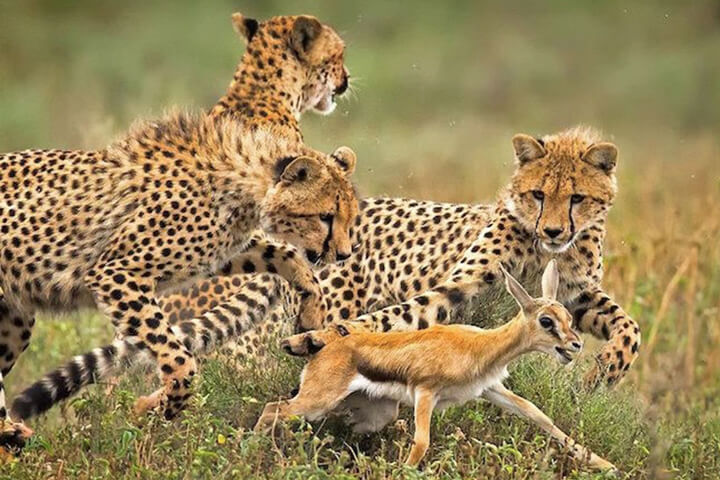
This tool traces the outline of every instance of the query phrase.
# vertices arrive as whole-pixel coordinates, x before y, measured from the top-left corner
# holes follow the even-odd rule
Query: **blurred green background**
[[[332,117],[306,116],[303,125],[308,142],[323,149],[347,143],[360,153],[359,181],[365,192],[413,195],[451,200],[487,199],[487,189],[468,197],[479,186],[495,185],[508,174],[505,168],[492,175],[487,165],[510,160],[509,138],[516,132],[549,133],[581,122],[599,127],[620,145],[623,163],[684,162],[678,142],[691,142],[720,131],[720,2],[534,1],[493,2],[381,1],[194,1],[0,0],[0,149],[5,151],[31,147],[100,148],[139,116],[158,115],[167,107],[178,105],[208,108],[224,92],[244,47],[230,27],[229,14],[235,10],[260,19],[277,14],[309,13],[334,26],[348,42],[347,62],[358,90],[357,96],[346,100]]]
[[[135,118],[158,115],[171,106],[209,107],[224,93],[245,47],[229,25],[234,10],[261,20],[276,14],[312,14],[335,28],[347,42],[346,58],[356,93],[341,101],[333,116],[306,115],[301,123],[309,144],[328,150],[345,143],[359,154],[356,178],[363,194],[404,196],[447,201],[489,201],[512,172],[511,136],[516,133],[545,134],[581,123],[599,127],[620,148],[619,197],[610,215],[605,287],[639,321],[644,340],[639,359],[618,391],[584,395],[575,390],[598,344],[589,343],[582,365],[565,377],[547,363],[527,362],[514,372],[514,386],[544,407],[566,429],[619,465],[632,478],[716,478],[720,465],[720,1],[452,1],[203,1],[0,0],[0,152],[28,148],[101,148],[122,133]],[[260,404],[290,390],[299,367],[278,355],[270,360],[272,375],[260,369],[243,376],[211,368],[182,429],[170,429],[158,424],[140,431],[127,418],[133,395],[149,391],[141,378],[109,400],[99,388],[74,403],[77,415],[70,423],[65,409],[33,424],[40,434],[23,461],[0,472],[0,478],[68,477],[138,478],[173,471],[181,475],[224,477],[228,465],[244,466],[260,476],[300,478],[346,467],[361,478],[403,477],[392,462],[409,437],[397,431],[376,436],[346,459],[349,436],[323,437],[321,446],[303,435],[284,447],[301,453],[283,454],[264,439],[234,430],[252,424]],[[480,405],[457,410],[433,425],[438,438],[427,464],[443,478],[469,478],[501,471],[505,477],[547,478],[565,467],[548,466],[546,439],[526,424]],[[110,323],[96,315],[79,314],[55,322],[40,318],[30,347],[6,381],[10,398],[43,371],[112,337]],[[497,451],[457,436],[457,430],[500,446]],[[230,449],[219,445],[216,432],[237,436]],[[521,454],[504,453],[508,443]]]

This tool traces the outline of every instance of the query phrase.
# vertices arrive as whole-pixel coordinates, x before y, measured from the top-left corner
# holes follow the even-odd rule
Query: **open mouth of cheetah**
[[[335,96],[336,96],[334,92],[329,92],[321,97],[319,101],[314,105],[313,110],[323,115],[329,115],[335,110],[336,106]]]

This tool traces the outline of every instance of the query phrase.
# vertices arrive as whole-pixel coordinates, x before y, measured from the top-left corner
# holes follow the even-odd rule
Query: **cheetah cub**
[[[259,227],[274,238],[293,243],[302,250],[322,251],[327,244],[350,250],[349,229],[357,213],[357,203],[350,177],[355,165],[355,153],[343,146],[329,156],[294,140],[279,137],[269,130],[248,130],[243,124],[229,119],[214,120],[200,115],[174,114],[158,121],[140,123],[123,139],[103,151],[89,152],[49,150],[31,150],[0,155],[0,351],[0,446],[16,447],[31,432],[7,418],[2,381],[29,344],[36,311],[69,311],[96,306],[114,325],[119,337],[154,358],[164,386],[152,395],[139,399],[138,410],[161,407],[169,419],[185,407],[196,370],[193,354],[170,327],[157,301],[161,292],[178,288],[193,279],[215,274],[231,257],[252,247],[248,240]],[[72,381],[36,390],[18,406],[42,404],[89,380],[93,370],[73,369]],[[236,320],[224,316],[228,330],[239,330]],[[19,419],[26,418],[27,408],[20,408],[12,414]],[[112,346],[105,354],[117,353]]]
[[[349,410],[355,430],[361,432],[377,431],[397,417],[399,403],[414,406],[415,430],[413,445],[406,464],[418,465],[429,446],[430,423],[433,409],[457,405],[482,397],[510,412],[526,417],[568,448],[575,457],[587,461],[590,467],[601,470],[615,470],[612,464],[576,443],[532,403],[508,390],[502,383],[508,375],[507,364],[525,354],[536,351],[547,353],[563,364],[570,363],[582,348],[582,341],[571,326],[572,318],[566,308],[556,300],[559,278],[555,260],[550,260],[542,277],[542,298],[532,298],[520,284],[501,267],[507,290],[521,307],[519,313],[506,325],[490,330],[464,325],[437,325],[421,331],[378,333],[356,333],[345,336],[328,345],[309,361],[302,374],[299,393],[291,400],[268,403],[255,427],[258,432],[269,429],[275,420],[298,414],[315,421],[334,410]]]

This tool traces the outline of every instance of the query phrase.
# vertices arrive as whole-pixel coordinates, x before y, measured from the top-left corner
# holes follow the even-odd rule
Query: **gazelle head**
[[[501,267],[505,278],[507,291],[514,297],[521,309],[521,314],[529,328],[530,346],[532,350],[540,351],[556,357],[559,362],[568,365],[581,350],[583,343],[580,337],[572,328],[572,317],[568,310],[556,299],[559,282],[559,275],[555,260],[550,260],[542,276],[542,297],[538,298],[531,297],[518,281],[509,274],[505,269]]]

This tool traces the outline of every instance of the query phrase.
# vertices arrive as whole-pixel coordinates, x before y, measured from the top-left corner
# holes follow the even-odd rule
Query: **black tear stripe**
[[[575,224],[574,222],[572,212],[573,214],[573,204],[571,200],[570,203],[569,207],[569,211],[570,233],[570,240],[571,238],[571,241],[575,234]]]
[[[544,207],[544,200],[541,200],[540,203],[540,211],[536,220],[535,227],[535,231],[537,235],[539,222],[542,216]]]
[[[332,215],[331,220],[329,226],[328,233],[323,243],[323,247],[322,256],[324,257],[329,251],[330,246],[330,242],[332,238],[333,229],[336,215]],[[339,199],[336,199],[336,212],[339,211]]]
[[[323,259],[328,252],[330,247],[330,243],[332,236],[334,223],[335,221],[335,215],[333,215],[329,224],[328,232],[325,239],[323,243],[322,252]]]

